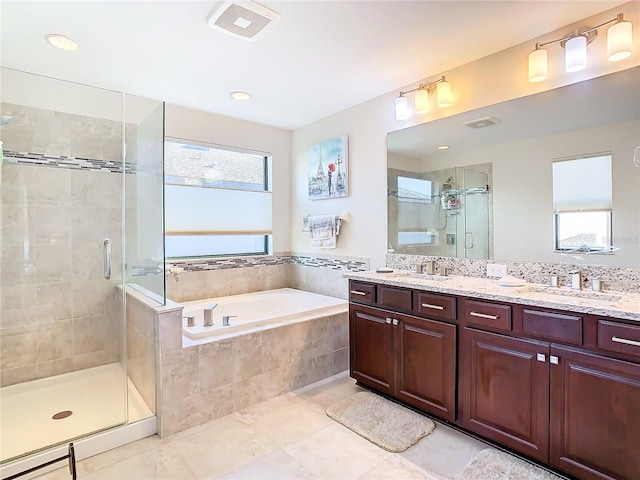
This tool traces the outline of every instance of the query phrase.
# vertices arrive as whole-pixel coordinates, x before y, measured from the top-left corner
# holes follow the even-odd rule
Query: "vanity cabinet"
[[[350,306],[349,319],[350,353],[350,368],[351,376],[361,383],[388,395],[393,395],[394,391],[395,362],[394,331],[387,321],[390,313],[382,310],[357,305],[359,306]]]
[[[456,325],[388,309],[390,305],[398,303],[398,310],[410,311],[413,304],[413,291],[406,289],[383,288],[375,293],[382,308],[350,303],[350,366],[351,376],[364,385],[447,420],[454,420],[456,408]],[[446,304],[452,300],[444,295],[442,299],[432,298],[432,305]],[[445,311],[444,307],[436,310],[441,313]]]
[[[401,401],[447,420],[454,421],[456,408],[456,326],[454,325],[408,315],[394,315],[399,324],[394,325],[396,366],[395,391],[394,396]]]
[[[639,327],[588,315],[562,313],[523,306],[492,303],[480,306],[476,300],[460,299],[463,311],[460,353],[460,426],[581,479],[633,480],[640,477],[640,364],[609,356],[616,351],[640,358],[640,342],[634,345],[636,335],[640,335]],[[511,327],[507,328],[508,315],[512,315]],[[468,315],[475,311],[481,316]]]
[[[461,412],[460,422],[462,426],[489,439],[500,443],[540,461],[547,461],[549,437],[549,370],[547,362],[550,349],[549,345],[538,341],[511,337],[464,326],[461,336]]]
[[[631,321],[561,310],[363,282],[350,298],[351,375],[360,383],[412,406],[454,423],[467,430],[582,480],[640,480],[640,323]]]
[[[640,478],[640,365],[566,347],[552,346],[551,353],[553,361],[550,365],[550,464],[581,479],[600,479],[633,480]]]

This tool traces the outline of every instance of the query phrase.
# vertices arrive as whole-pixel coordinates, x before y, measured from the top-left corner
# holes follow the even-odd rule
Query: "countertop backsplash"
[[[386,254],[386,267],[402,270],[413,270],[416,264],[424,264],[430,260],[435,260],[436,273],[440,267],[446,267],[449,275],[457,275],[486,278],[486,264],[497,264],[506,265],[508,274],[532,283],[549,285],[551,275],[559,275],[559,286],[565,286],[571,284],[568,278],[569,272],[579,270],[582,274],[585,288],[590,288],[591,280],[598,277],[602,283],[602,290],[606,290],[635,293],[640,293],[640,269],[574,264],[543,263],[529,262],[518,262],[491,260],[466,259],[447,257],[428,256],[397,254]]]

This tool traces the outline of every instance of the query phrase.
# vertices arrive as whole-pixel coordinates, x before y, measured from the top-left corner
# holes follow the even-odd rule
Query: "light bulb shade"
[[[530,53],[528,58],[529,62],[528,69],[528,74],[529,82],[539,82],[545,80],[547,77],[548,61],[547,54],[547,50],[543,49],[536,49]]]
[[[632,24],[628,21],[620,21],[609,28],[607,32],[607,56],[609,61],[618,61],[630,57],[632,50]]]
[[[408,102],[407,98],[403,96],[398,96],[395,100],[396,120],[404,120],[409,118]]]
[[[576,72],[582,70],[586,67],[587,53],[587,37],[580,35],[568,39],[565,44],[565,68],[566,72]]]
[[[415,94],[415,114],[423,114],[428,112],[429,95],[427,89],[418,89]]]
[[[451,98],[451,88],[450,83],[446,81],[442,81],[436,85],[437,101],[438,107],[443,108],[449,107],[452,103]]]

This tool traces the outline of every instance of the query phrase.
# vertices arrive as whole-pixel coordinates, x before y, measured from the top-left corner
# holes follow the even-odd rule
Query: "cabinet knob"
[[[392,323],[392,319],[387,317],[385,320],[386,324],[390,324]]]
[[[559,363],[559,358],[556,356],[551,355],[549,358],[551,364],[558,365]]]
[[[396,326],[398,325],[398,321],[397,319],[393,319],[393,325]]]
[[[537,361],[542,362],[546,362],[546,355],[541,353],[538,353],[537,356]]]

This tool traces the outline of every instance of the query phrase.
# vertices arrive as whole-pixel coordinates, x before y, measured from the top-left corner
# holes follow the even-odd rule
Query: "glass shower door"
[[[127,379],[125,365],[123,262],[123,115],[121,94],[2,68],[1,101],[2,118],[0,137],[3,143],[4,161],[0,167],[2,220],[0,243],[0,287],[2,298],[0,309],[0,405],[2,421],[0,425],[0,458],[3,463],[15,458],[125,423],[127,419]],[[109,241],[109,253],[104,242]]]

